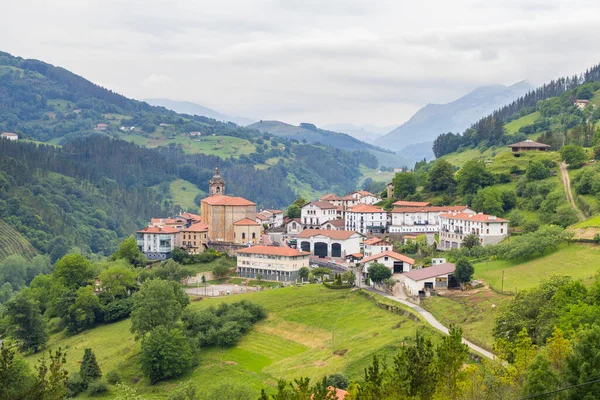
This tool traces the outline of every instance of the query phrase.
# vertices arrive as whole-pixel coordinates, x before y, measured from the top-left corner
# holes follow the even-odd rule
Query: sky
[[[537,85],[556,77],[578,73],[600,62],[598,20],[600,2],[585,0],[575,2],[548,0],[434,0],[411,1],[399,0],[229,0],[213,1],[191,0],[20,0],[2,8],[0,31],[0,50],[22,57],[39,59],[66,68],[98,84],[132,98],[164,98],[194,102],[226,114],[257,119],[276,119],[291,123],[310,122],[320,125],[339,123],[399,125],[426,103],[448,103],[481,85],[510,84],[526,79]]]

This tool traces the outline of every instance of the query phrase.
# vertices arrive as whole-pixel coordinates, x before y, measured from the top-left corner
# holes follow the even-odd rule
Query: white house
[[[319,228],[324,223],[330,220],[336,219],[337,213],[336,206],[327,201],[316,201],[304,205],[301,210],[301,221],[304,229],[312,229]]]
[[[6,139],[9,140],[14,140],[12,141],[18,140],[18,135],[14,133],[7,132],[3,132],[5,133],[0,134],[0,138]]]
[[[344,258],[351,254],[360,253],[361,241],[363,237],[361,234],[354,231],[338,230],[306,229],[296,235],[297,241],[297,245],[300,250],[309,252],[317,257],[326,258]]]
[[[364,204],[372,205],[381,201],[382,200],[370,192],[363,190],[358,191],[354,192],[348,196],[358,200],[359,203]]]
[[[460,248],[464,237],[470,234],[475,234],[480,240],[482,246],[498,243],[508,236],[508,225],[509,221],[495,216],[479,213],[478,214],[461,212],[440,214],[439,229],[439,246],[441,250],[445,250],[453,248]]]
[[[272,209],[268,209],[263,211],[265,215],[269,216],[269,227],[272,228],[278,228],[283,226],[283,211],[281,210]]]
[[[336,219],[328,221],[321,225],[320,229],[331,230],[344,230],[345,228],[345,220],[343,219]]]
[[[394,273],[400,273],[409,272],[413,267],[415,260],[406,256],[390,250],[382,253],[376,254],[365,258],[360,262],[363,266],[362,272],[364,278],[368,278],[368,268],[375,263],[379,263],[384,265],[389,268]]]
[[[578,99],[574,101],[574,105],[580,109],[583,110],[589,104],[589,100],[586,100]]]
[[[375,237],[364,241],[364,256],[367,257],[388,251],[393,250],[393,245],[385,240],[380,238]]]
[[[303,226],[301,223],[301,219],[299,218],[293,218],[288,221],[285,226],[286,232],[287,235],[294,236],[303,231]]]
[[[415,269],[404,274],[404,286],[406,293],[412,296],[425,295],[425,292],[429,290],[444,290],[448,288],[448,284],[451,277],[455,270],[455,265],[451,263],[444,263],[421,269]]]
[[[298,270],[303,267],[308,267],[310,253],[287,247],[269,246],[260,245],[241,249],[237,251],[237,271],[241,278],[247,278],[256,279],[257,275],[261,275],[263,279],[272,281],[295,282],[298,278]]]
[[[378,207],[362,204],[350,208],[346,211],[345,220],[345,230],[354,230],[363,234],[371,233],[369,234],[385,233],[388,221],[386,211]]]
[[[404,207],[394,208],[391,213],[392,217],[392,221],[388,231],[391,233],[423,234],[428,233],[437,233],[439,229],[439,216],[444,213],[455,212],[476,213],[466,206],[440,206],[414,207]]]
[[[136,238],[137,245],[141,252],[145,254],[148,259],[155,260],[165,260],[170,257],[172,251],[178,244],[179,234],[180,230],[176,228],[167,226],[149,226],[141,230],[137,231]]]

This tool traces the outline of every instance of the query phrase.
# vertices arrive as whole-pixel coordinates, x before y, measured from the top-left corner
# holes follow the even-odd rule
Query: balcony
[[[428,225],[428,221],[427,220],[425,221],[414,221],[414,225]]]
[[[158,248],[158,252],[161,253],[167,253],[171,252],[171,247],[169,246],[170,247],[163,246],[159,246]]]

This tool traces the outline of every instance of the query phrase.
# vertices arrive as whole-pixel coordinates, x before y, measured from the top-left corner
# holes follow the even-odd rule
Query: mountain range
[[[369,124],[360,125],[356,125],[348,123],[339,123],[335,124],[331,124],[322,126],[322,129],[344,133],[354,137],[355,138],[371,144],[377,138],[386,134],[395,128],[397,126],[377,126]]]
[[[408,121],[386,134],[377,138],[373,143],[379,146],[393,150],[400,151],[410,146],[409,154],[414,154],[416,150],[420,154],[428,153],[428,159],[433,159],[433,153],[431,149],[431,142],[441,133],[453,132],[457,133],[465,130],[478,120],[521,96],[533,88],[529,82],[521,81],[510,86],[496,85],[482,86],[472,91],[460,98],[446,104],[428,104],[416,112]]]
[[[192,102],[184,101],[180,101],[158,98],[160,99],[144,99],[144,101],[151,105],[165,108],[178,113],[183,114],[202,116],[224,122],[232,122],[238,124],[236,125],[245,126],[254,123],[255,120],[243,117],[230,116]]]

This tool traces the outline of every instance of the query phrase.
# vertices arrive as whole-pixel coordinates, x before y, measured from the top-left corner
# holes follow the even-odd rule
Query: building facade
[[[178,246],[184,249],[190,254],[197,254],[201,253],[206,249],[206,245],[208,241],[208,226],[201,222],[199,222],[194,224],[189,227],[182,230],[179,235]]]
[[[262,229],[262,225],[253,220],[249,218],[245,218],[234,223],[234,242],[240,244],[248,244],[253,245],[259,243],[261,239]]]
[[[307,229],[296,235],[298,249],[308,252],[313,255],[322,258],[332,258],[341,259],[351,254],[360,253],[361,243],[363,236],[355,231],[337,230]]]
[[[388,251],[393,250],[393,245],[387,241],[383,239],[375,237],[364,241],[363,246],[364,244],[364,256],[367,257]]]
[[[178,244],[179,235],[180,231],[178,229],[169,227],[160,227],[150,226],[136,232],[136,242],[140,251],[145,254],[148,259],[153,260],[165,260],[171,257],[171,252]]]
[[[402,254],[400,254],[390,250],[385,252],[376,254],[365,258],[361,261],[362,266],[363,278],[368,278],[368,269],[372,264],[377,263],[382,264],[389,268],[395,274],[409,272],[413,267],[415,260]]]
[[[449,212],[476,213],[466,206],[430,206],[428,207],[404,207],[394,208],[391,213],[392,217],[391,224],[389,228],[389,233],[404,234],[418,234],[437,233],[439,229],[439,225],[440,215]]]
[[[448,289],[450,283],[451,277],[455,270],[455,265],[451,263],[443,263],[425,268],[413,270],[404,274],[404,288],[406,293],[411,296],[425,296],[427,291],[438,290],[444,290]]]
[[[267,246],[261,245],[242,249],[237,251],[237,271],[240,277],[254,279],[259,275],[266,280],[288,282],[295,282],[299,279],[298,272],[302,267],[309,267],[309,259],[310,253],[286,247]]]
[[[5,133],[0,134],[0,138],[11,140],[15,141],[18,140],[18,135],[14,133],[7,132],[3,132]]]
[[[345,218],[345,229],[351,231],[356,231],[362,234],[378,234],[385,233],[387,225],[387,213],[381,208],[369,205],[357,205],[346,211]]]
[[[301,210],[301,221],[304,229],[319,229],[322,224],[328,221],[336,218],[337,213],[335,205],[327,201],[316,201],[304,205]]]
[[[447,213],[440,215],[439,230],[439,246],[441,250],[446,250],[454,248],[460,248],[464,237],[470,234],[476,235],[480,239],[482,247],[484,246],[498,243],[508,236],[508,225],[509,221],[492,215],[467,213]]]

